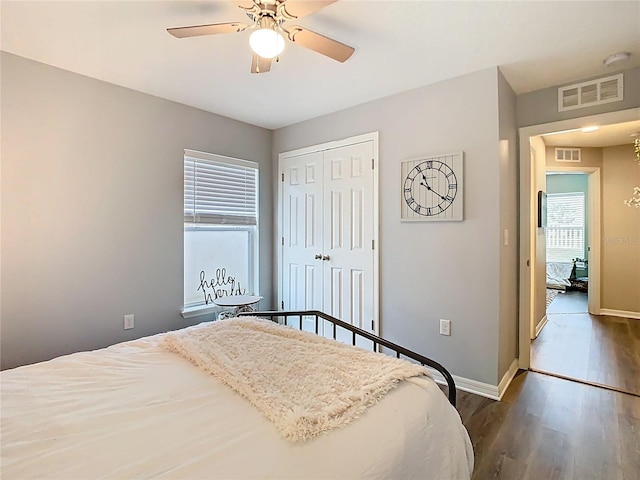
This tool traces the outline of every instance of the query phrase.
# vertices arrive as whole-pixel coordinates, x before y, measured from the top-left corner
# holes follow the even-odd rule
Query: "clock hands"
[[[447,200],[446,199],[445,197],[441,195],[428,185],[428,182],[426,176],[421,172],[422,177],[424,181],[424,184],[421,180],[420,185],[421,185],[427,188],[427,190],[432,192],[435,195],[439,197],[443,200]],[[429,178],[433,178],[435,177],[431,177]]]

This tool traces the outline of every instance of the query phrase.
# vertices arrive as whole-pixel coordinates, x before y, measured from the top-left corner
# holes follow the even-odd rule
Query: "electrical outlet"
[[[134,314],[130,314],[128,315],[124,315],[124,319],[123,326],[124,329],[133,329],[134,327]]]
[[[450,336],[451,334],[451,321],[449,320],[444,319],[440,319],[440,333],[441,335]]]

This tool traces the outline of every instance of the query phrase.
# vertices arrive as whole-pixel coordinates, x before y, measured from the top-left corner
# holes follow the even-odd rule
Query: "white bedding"
[[[546,284],[548,288],[563,290],[568,286],[572,285],[569,279],[572,271],[573,265],[572,263],[555,262],[548,262],[546,265]]]
[[[250,403],[206,373],[178,356],[159,347],[162,334],[91,352],[79,353],[1,373],[1,479],[170,478],[192,479],[309,478],[400,478],[467,479],[473,468],[473,455],[468,436],[457,414],[435,383],[428,378],[417,378],[404,381],[358,419],[348,426],[305,442],[293,443],[283,439],[275,428]]]
[[[403,380],[418,376],[430,376],[425,367],[383,354],[369,351],[256,317],[245,317],[210,322],[197,329],[185,329],[166,334],[160,346],[179,355],[210,374],[246,399],[277,427],[284,438],[293,441],[304,441],[337,428],[341,428],[358,418]]]

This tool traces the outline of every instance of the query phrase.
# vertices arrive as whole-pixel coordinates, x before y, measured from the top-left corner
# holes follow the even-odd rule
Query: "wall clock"
[[[463,152],[441,155],[405,161],[401,165],[401,180],[402,184],[401,207],[401,220],[406,221],[458,221],[463,220]]]

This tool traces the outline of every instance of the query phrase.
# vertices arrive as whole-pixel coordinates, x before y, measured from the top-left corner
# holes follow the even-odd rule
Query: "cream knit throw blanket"
[[[217,321],[197,327],[165,334],[162,344],[164,348],[185,358],[213,375],[252,403],[269,420],[274,423],[283,436],[292,441],[305,440],[344,425],[359,417],[366,409],[377,402],[400,381],[415,376],[429,375],[424,367],[378,353],[367,351],[255,317],[245,317]]]

